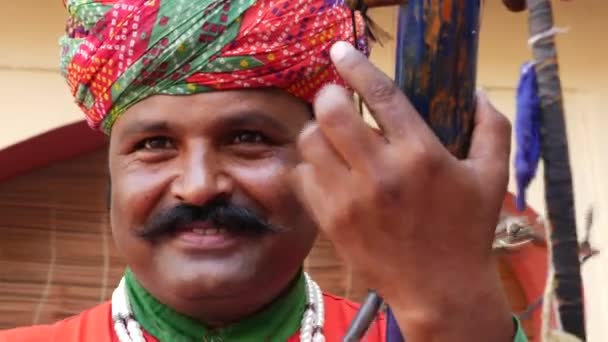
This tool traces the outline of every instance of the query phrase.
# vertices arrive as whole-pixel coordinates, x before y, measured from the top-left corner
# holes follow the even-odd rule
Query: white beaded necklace
[[[324,319],[324,307],[322,293],[319,286],[311,279],[307,273],[304,273],[306,287],[307,305],[301,322],[300,335],[300,342],[324,342],[325,340],[323,333]],[[124,284],[124,276],[112,295],[112,317],[114,329],[120,342],[146,342],[140,325],[136,320],[132,312]]]

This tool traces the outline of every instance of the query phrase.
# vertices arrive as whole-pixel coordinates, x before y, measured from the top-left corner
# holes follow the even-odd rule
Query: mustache
[[[153,216],[137,233],[138,236],[147,240],[153,240],[163,236],[174,233],[185,225],[197,222],[208,222],[219,228],[225,228],[228,232],[243,233],[254,235],[261,235],[282,232],[282,228],[274,225],[250,209],[230,203],[226,201],[221,200],[219,201],[214,201],[202,206],[197,206],[181,204],[161,212]]]

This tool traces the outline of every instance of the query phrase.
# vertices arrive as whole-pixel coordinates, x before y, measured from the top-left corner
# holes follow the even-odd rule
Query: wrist
[[[401,329],[407,336],[408,341],[485,341],[508,342],[513,341],[515,329],[508,302],[504,293],[498,272],[494,268],[474,278],[459,276],[460,282],[445,281],[443,288],[435,287],[431,292],[427,289],[385,297],[393,312]]]

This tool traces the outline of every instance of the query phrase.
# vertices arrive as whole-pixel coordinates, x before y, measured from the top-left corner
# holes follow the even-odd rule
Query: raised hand
[[[356,110],[348,92],[339,86],[331,85],[322,90],[315,101],[316,122],[305,128],[298,142],[303,162],[294,169],[294,185],[302,200],[341,255],[366,282],[380,293],[394,309],[397,318],[409,341],[456,340],[509,341],[512,331],[508,309],[491,254],[491,247],[495,226],[507,186],[510,145],[510,126],[507,120],[492,107],[484,96],[478,96],[476,119],[470,151],[467,160],[457,160],[445,149],[392,81],[346,42],[335,44],[331,51],[332,60],[344,80],[363,98],[380,127],[380,132],[370,128]],[[492,335],[483,336],[483,329],[490,330]]]

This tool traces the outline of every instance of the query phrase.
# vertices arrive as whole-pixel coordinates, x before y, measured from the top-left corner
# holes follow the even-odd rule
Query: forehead
[[[234,120],[240,117],[263,119],[271,119],[264,122],[279,121],[285,127],[298,127],[312,117],[311,106],[307,103],[279,89],[257,89],[253,90],[242,90],[220,91],[181,96],[157,95],[145,99],[131,107],[116,121],[112,129],[112,137],[125,134],[141,125],[154,126],[159,129],[163,129],[167,126],[174,126],[197,127],[215,124],[229,119]]]

